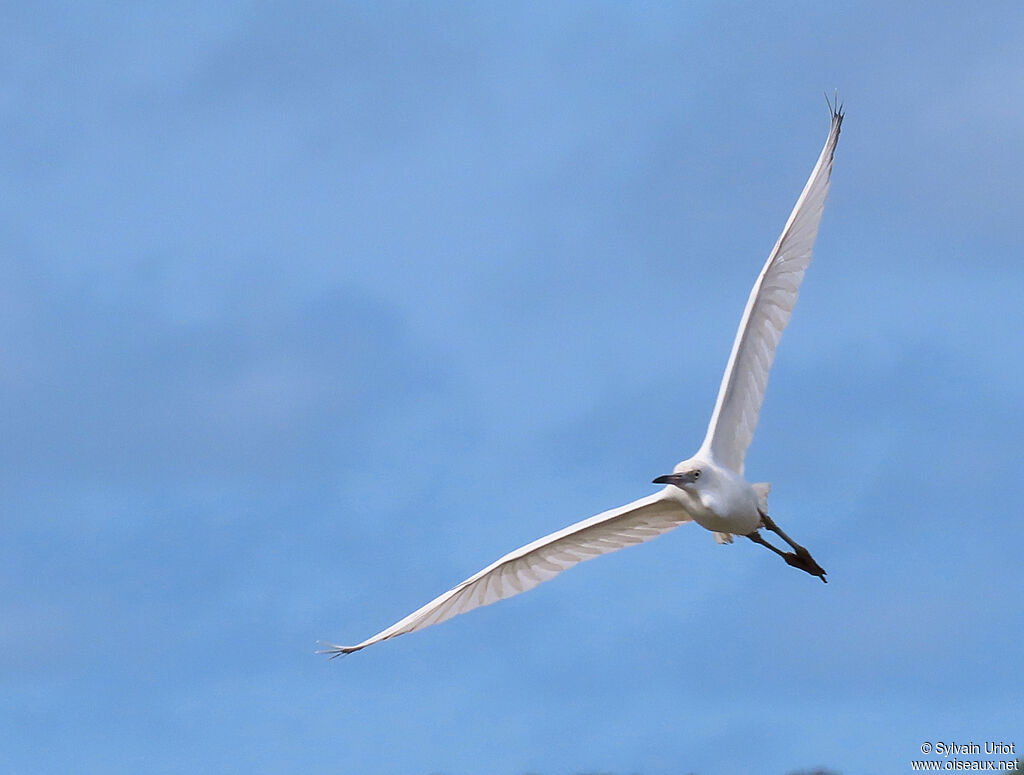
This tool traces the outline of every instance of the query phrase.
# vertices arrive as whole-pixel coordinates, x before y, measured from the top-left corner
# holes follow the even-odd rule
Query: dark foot
[[[827,583],[826,572],[811,556],[805,548],[798,546],[796,552],[786,553],[782,555],[787,564],[804,571],[809,574],[820,578],[823,583]]]

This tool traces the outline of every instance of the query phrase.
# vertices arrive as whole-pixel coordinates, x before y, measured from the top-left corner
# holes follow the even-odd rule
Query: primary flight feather
[[[843,118],[842,105],[830,105],[831,128],[819,158],[749,296],[726,367],[705,439],[696,455],[678,464],[672,473],[653,480],[666,485],[662,490],[626,505],[598,514],[537,540],[506,555],[376,635],[352,646],[327,645],[321,653],[336,656],[356,651],[381,641],[436,624],[465,612],[526,591],[580,562],[652,539],[692,520],[714,533],[719,542],[731,542],[733,535],[743,535],[779,554],[789,564],[824,580],[825,572],[803,547],[792,541],[766,513],[767,483],[749,484],[743,477],[745,456],[755,430],[777,344],[790,318],[806,268],[809,264],[829,187],[833,158]],[[762,527],[776,533],[794,550],[786,553],[766,541],[758,532]]]

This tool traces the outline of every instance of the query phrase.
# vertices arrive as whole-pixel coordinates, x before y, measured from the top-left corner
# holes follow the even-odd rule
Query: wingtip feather
[[[835,90],[832,98],[830,99],[826,90],[825,94],[825,98],[831,114],[832,120],[841,123],[845,114],[844,111],[844,105],[838,99],[838,91]]]
[[[334,659],[345,656],[354,652],[360,650],[360,646],[351,647],[339,645],[321,641],[317,641],[317,645],[323,647],[315,652],[318,655],[326,655],[330,659]]]

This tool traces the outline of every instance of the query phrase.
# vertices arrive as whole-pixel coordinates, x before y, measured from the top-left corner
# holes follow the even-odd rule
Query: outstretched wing
[[[666,488],[657,493],[586,519],[535,541],[506,555],[385,630],[354,646],[337,646],[329,643],[320,653],[336,656],[353,652],[387,639],[436,624],[468,611],[529,590],[580,562],[652,539],[691,519],[676,499],[668,497]]]
[[[843,118],[842,106],[833,107],[830,132],[816,164],[777,242],[751,291],[721,384],[715,407],[702,448],[703,452],[739,474],[743,473],[745,455],[756,428],[768,378],[779,339],[790,318],[805,271],[809,263],[829,188],[833,157]]]

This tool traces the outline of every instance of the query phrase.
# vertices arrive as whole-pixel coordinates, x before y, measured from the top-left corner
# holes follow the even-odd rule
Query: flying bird
[[[829,188],[833,158],[843,119],[842,104],[830,101],[831,125],[824,147],[799,198],[754,285],[741,318],[705,438],[696,454],[675,466],[673,473],[654,478],[653,483],[666,485],[661,490],[633,502],[583,520],[512,551],[391,626],[353,646],[325,644],[320,653],[334,657],[354,652],[385,640],[434,625],[471,610],[532,589],[578,563],[655,538],[691,520],[711,532],[719,543],[731,543],[734,536],[743,536],[781,556],[787,564],[826,581],[826,572],[804,547],[794,542],[767,514],[768,483],[748,483],[744,476],[744,459],[756,427],[775,350],[797,300],[799,287],[810,261]],[[760,534],[762,529],[777,534],[793,551],[779,549]]]

